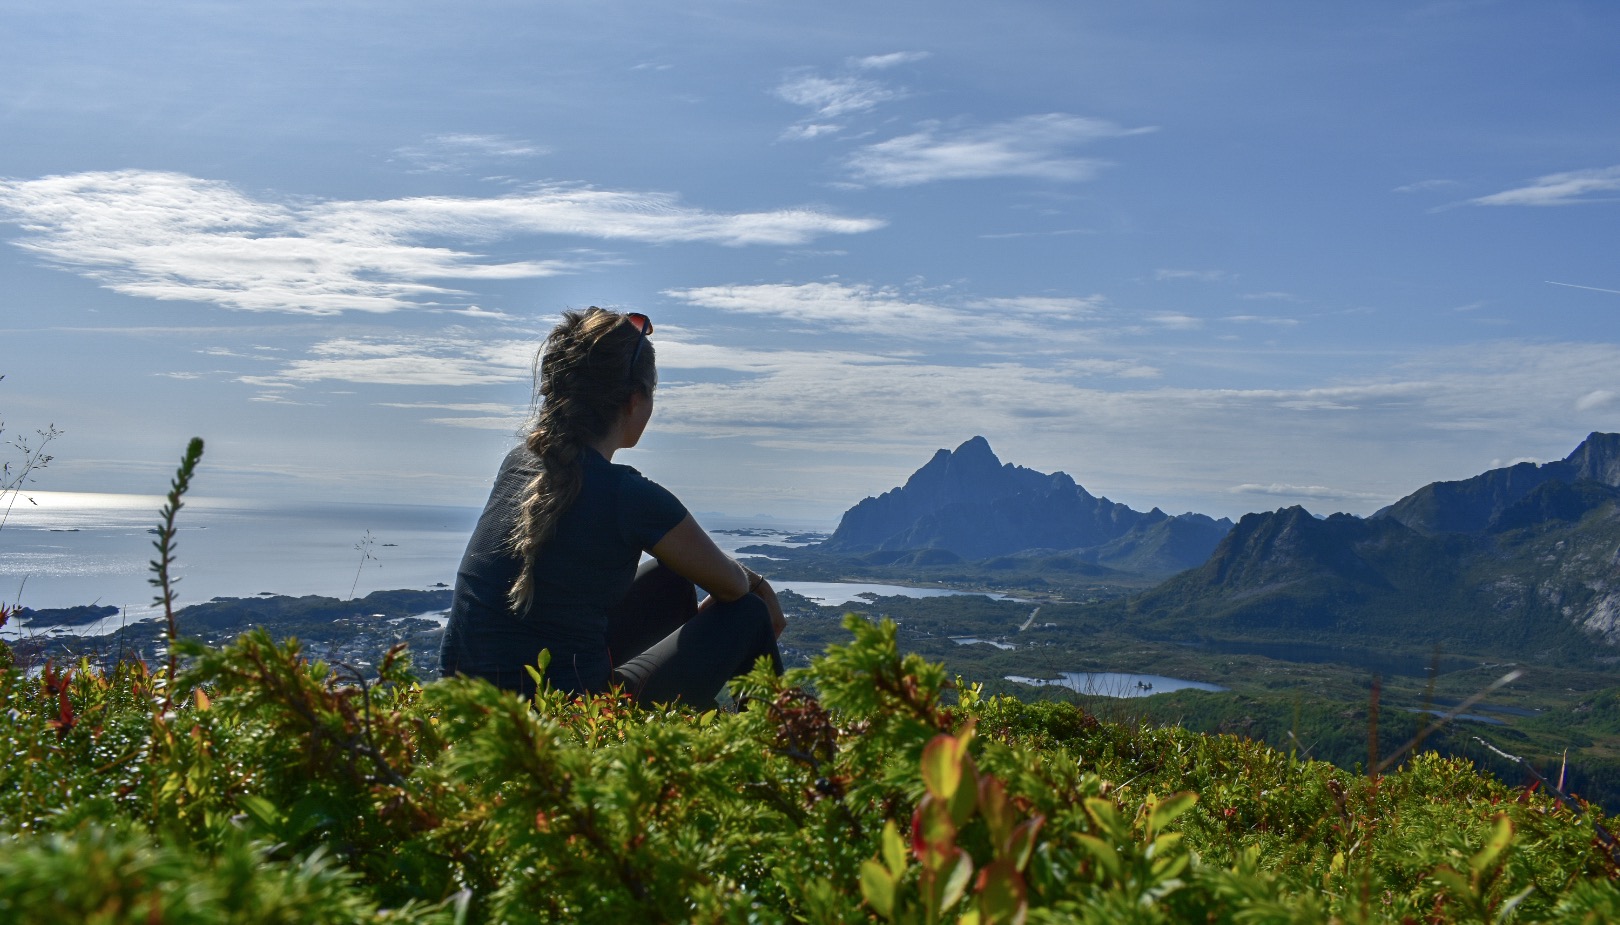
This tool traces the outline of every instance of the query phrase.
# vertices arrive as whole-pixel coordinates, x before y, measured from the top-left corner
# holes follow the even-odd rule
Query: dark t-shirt
[[[521,496],[540,465],[536,457],[522,444],[507,455],[459,567],[449,620],[441,649],[441,674],[483,677],[504,688],[530,693],[534,687],[524,667],[534,665],[542,648],[552,653],[546,679],[556,688],[575,693],[606,690],[612,669],[606,639],[608,613],[627,594],[641,556],[687,516],[686,508],[671,493],[628,466],[611,463],[591,448],[583,452],[583,488],[537,556],[531,604],[522,615],[512,612],[506,596],[521,571],[521,562],[508,540],[521,507]]]

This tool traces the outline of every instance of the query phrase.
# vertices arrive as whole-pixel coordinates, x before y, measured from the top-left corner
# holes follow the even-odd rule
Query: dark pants
[[[696,586],[654,560],[643,562],[627,596],[609,617],[607,642],[613,665],[613,679],[642,704],[680,702],[702,709],[715,707],[715,697],[729,680],[748,672],[760,656],[768,656],[779,675],[783,668],[765,601],[752,594],[728,603],[716,602],[699,613]]]

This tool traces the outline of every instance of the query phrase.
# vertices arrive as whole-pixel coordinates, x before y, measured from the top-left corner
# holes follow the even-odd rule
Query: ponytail
[[[541,351],[537,381],[537,411],[524,443],[538,461],[538,471],[525,488],[508,543],[522,563],[519,576],[508,593],[508,603],[519,616],[526,612],[533,600],[535,563],[542,548],[554,535],[559,520],[577,498],[583,486],[584,456],[590,444],[608,432],[635,391],[650,395],[656,380],[653,347],[621,315],[592,307],[583,312],[570,311],[548,337]]]

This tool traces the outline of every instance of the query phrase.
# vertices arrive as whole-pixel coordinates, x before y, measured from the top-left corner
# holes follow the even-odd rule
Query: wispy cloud
[[[1319,485],[1298,485],[1274,483],[1268,484],[1245,483],[1231,487],[1230,491],[1237,494],[1258,495],[1294,499],[1306,499],[1361,502],[1386,500],[1376,493],[1356,491]]]
[[[823,135],[834,134],[842,130],[844,126],[834,123],[802,122],[791,126],[783,132],[782,137],[791,140],[809,140]]]
[[[1204,270],[1162,268],[1155,270],[1154,279],[1158,281],[1181,280],[1186,280],[1210,283],[1224,281],[1232,278],[1232,274],[1220,269]]]
[[[1615,405],[1620,394],[1612,390],[1598,388],[1579,397],[1573,404],[1574,409],[1579,412],[1589,412]]]
[[[917,62],[929,57],[931,53],[923,51],[903,51],[851,59],[849,63],[851,67],[864,70],[880,70]]]
[[[465,293],[433,281],[448,279],[498,280],[554,276],[615,262],[620,259],[578,247],[562,248],[554,257],[502,262],[487,255],[425,243],[436,238],[481,243],[522,235],[550,235],[601,240],[654,243],[697,242],[724,245],[799,245],[828,234],[856,234],[883,226],[882,220],[843,217],[808,208],[746,213],[716,213],[686,206],[671,194],[601,190],[578,186],[548,186],[493,198],[422,197],[366,201],[269,201],[249,196],[228,184],[174,173],[130,170],[0,181],[0,216],[29,232],[17,245],[129,296],[210,302],[233,309],[327,315],[345,311],[386,312],[432,305],[470,310]]]
[[[475,403],[427,402],[379,402],[377,406],[406,409],[425,409],[494,414],[509,414],[522,410],[510,405],[490,402]]]
[[[1613,294],[1620,294],[1620,290],[1574,284],[1547,280],[1548,284],[1591,291],[1595,291]]]
[[[1045,231],[1029,231],[1019,232],[985,233],[977,235],[978,239],[989,240],[1015,239],[1035,237],[1082,235],[1096,234],[1096,230],[1080,228],[1068,228]]]
[[[776,88],[776,94],[785,101],[814,110],[816,118],[833,119],[850,113],[867,111],[884,102],[898,98],[900,92],[876,82],[856,77],[825,77],[813,74],[800,74],[786,80]]]
[[[973,299],[957,304],[909,296],[898,289],[836,282],[798,284],[765,284],[705,287],[665,291],[666,296],[714,310],[780,319],[790,325],[816,329],[876,334],[909,342],[948,341],[974,345],[978,349],[994,350],[995,341],[1020,340],[1020,350],[1032,350],[1027,341],[1034,335],[1038,344],[1077,341],[1088,335],[1079,323],[1095,315],[1105,300],[1095,296],[1087,298],[1035,296]]]
[[[1399,193],[1411,193],[1450,188],[1458,185],[1457,181],[1446,179],[1428,179],[1396,187],[1391,191]]]
[[[416,172],[445,172],[461,170],[483,164],[523,160],[549,153],[550,149],[533,143],[498,135],[478,134],[441,134],[428,137],[417,143],[397,148],[393,157]]]
[[[807,140],[840,132],[846,127],[840,120],[848,116],[869,111],[884,103],[903,98],[907,95],[904,91],[864,77],[849,75],[825,76],[801,69],[789,75],[774,90],[775,95],[786,102],[809,109],[811,114],[784,130],[782,137],[789,140]]]
[[[1263,316],[1247,314],[1225,316],[1221,319],[1226,322],[1248,324],[1259,324],[1279,326],[1295,326],[1300,323],[1298,319],[1270,316]]]
[[[441,332],[433,335],[404,338],[382,336],[333,338],[313,345],[305,358],[292,360],[270,375],[244,377],[239,381],[261,388],[285,388],[317,382],[341,382],[376,385],[454,387],[514,383],[530,379],[536,347],[535,340],[486,340],[452,332]]]
[[[451,413],[447,415],[424,417],[425,423],[456,427],[507,432],[516,432],[528,418],[528,411],[526,407],[491,402],[460,403],[446,402],[381,402],[378,406],[411,410],[417,409]]]
[[[1202,327],[1203,323],[1202,319],[1182,313],[1157,313],[1145,317],[1148,322],[1168,328],[1180,330],[1189,330]]]
[[[1023,117],[983,127],[948,129],[934,123],[915,133],[866,146],[851,154],[844,162],[854,178],[863,183],[900,187],[947,180],[1013,177],[1069,182],[1091,179],[1108,162],[1072,155],[1072,149],[1095,141],[1152,132],[1154,128],[1127,128],[1109,121],[1058,113]]]
[[[1537,178],[1524,186],[1469,200],[1471,204],[1493,206],[1550,206],[1614,200],[1620,191],[1620,164],[1612,167],[1581,170],[1551,174]]]

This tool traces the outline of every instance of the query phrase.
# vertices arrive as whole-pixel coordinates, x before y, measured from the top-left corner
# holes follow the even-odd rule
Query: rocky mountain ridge
[[[1594,433],[1564,460],[1540,465],[1525,463],[1488,471],[1470,479],[1429,484],[1366,519],[1340,514],[1322,519],[1299,507],[1243,516],[1203,565],[1172,578],[1132,602],[1131,613],[1143,626],[1209,635],[1258,632],[1326,636],[1375,634],[1463,651],[1483,645],[1514,647],[1530,656],[1591,658],[1594,640],[1605,658],[1620,647],[1620,435]]]
[[[1092,494],[1065,472],[1045,473],[999,461],[985,437],[975,436],[951,451],[941,449],[900,487],[862,501],[846,511],[833,535],[814,551],[832,554],[865,554],[884,551],[944,550],[966,561],[1013,555],[1070,553],[1084,561],[1146,573],[1169,574],[1202,562],[1232,523],[1198,514],[1168,515],[1156,507],[1146,513]]]

